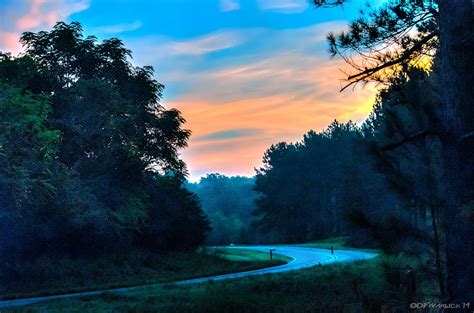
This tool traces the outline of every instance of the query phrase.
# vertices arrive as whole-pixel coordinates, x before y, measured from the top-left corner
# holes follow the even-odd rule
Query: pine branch
[[[395,149],[408,143],[410,143],[430,135],[436,135],[436,133],[431,131],[425,130],[423,130],[406,137],[394,143],[382,146],[380,149],[382,151],[390,151]]]
[[[458,139],[458,142],[461,143],[472,138],[474,138],[474,131],[470,132],[466,134],[465,134]]]
[[[364,70],[356,74],[352,75],[347,78],[348,84],[339,91],[343,91],[350,86],[364,80],[368,78],[377,72],[384,69],[401,63],[409,59],[413,54],[413,53],[417,52],[422,49],[424,45],[437,36],[438,36],[438,31],[435,31],[421,39],[409,49],[403,52],[401,56],[395,59],[377,66],[370,68]]]

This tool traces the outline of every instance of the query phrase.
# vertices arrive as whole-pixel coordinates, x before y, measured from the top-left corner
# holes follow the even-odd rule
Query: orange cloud
[[[281,141],[300,141],[303,134],[312,129],[323,130],[335,118],[343,122],[350,119],[361,122],[370,112],[376,91],[374,86],[368,86],[365,89],[358,88],[354,92],[348,91],[339,94],[339,80],[342,77],[338,69],[341,66],[345,65],[340,62],[328,63],[321,67],[310,68],[305,73],[291,68],[277,72],[281,80],[294,78],[314,86],[314,88],[293,92],[289,90],[280,93],[276,84],[274,90],[261,90],[262,93],[275,94],[266,96],[246,97],[228,102],[216,103],[216,99],[198,101],[191,99],[166,103],[169,107],[176,107],[182,111],[188,122],[186,126],[194,132],[190,141],[190,149],[183,153],[183,157],[189,166],[192,177],[203,175],[205,172],[221,172],[226,174],[239,174],[254,175],[254,167],[260,167],[262,155],[270,145]],[[237,89],[243,79],[268,75],[261,68],[248,66],[244,68],[230,69],[225,76],[227,77],[227,83]],[[202,137],[213,133],[243,128],[264,130],[255,134],[239,138],[201,140]],[[257,70],[247,75],[244,74],[250,67]],[[204,98],[205,95],[192,95],[191,98]],[[218,77],[224,74],[221,71],[213,74]],[[234,76],[226,76],[229,73],[234,73]]]
[[[341,69],[349,70],[343,60],[330,60],[324,52],[313,52],[313,46],[325,44],[324,39],[325,27],[337,28],[341,23],[328,23],[323,26],[319,25],[302,29],[279,31],[271,35],[260,29],[260,38],[279,38],[271,42],[265,42],[264,49],[257,56],[244,61],[237,62],[233,59],[225,58],[201,71],[186,68],[187,62],[161,76],[167,86],[179,85],[186,88],[164,103],[168,107],[175,107],[181,110],[188,121],[186,127],[194,131],[188,149],[182,154],[190,170],[192,180],[209,172],[220,172],[226,174],[239,174],[254,175],[254,167],[259,167],[264,152],[272,144],[282,141],[293,142],[301,140],[304,133],[312,129],[320,131],[335,119],[345,122],[350,119],[359,122],[363,121],[371,110],[376,92],[375,86],[369,85],[364,88],[357,87],[354,91],[339,92],[341,86],[340,79],[345,77]],[[240,137],[219,138],[216,134],[238,134],[241,129],[259,131],[243,133]],[[246,56],[242,54],[239,58],[246,60]]]
[[[9,32],[1,31],[0,29],[0,51],[5,50],[5,52],[9,52],[15,55],[19,53],[21,49],[21,46],[19,42],[19,36],[17,33],[13,32]]]

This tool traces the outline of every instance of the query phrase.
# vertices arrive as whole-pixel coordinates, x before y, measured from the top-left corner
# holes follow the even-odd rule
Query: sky
[[[80,21],[86,35],[95,35],[100,39],[119,37],[133,53],[132,63],[137,66],[152,65],[155,69],[155,78],[166,86],[161,104],[165,107],[179,109],[187,121],[186,128],[192,131],[189,147],[180,154],[188,166],[191,182],[208,173],[252,176],[261,164],[263,154],[270,145],[282,141],[293,142],[301,140],[303,134],[311,129],[321,131],[334,120],[362,122],[370,112],[376,92],[375,86],[370,85],[340,92],[341,80],[348,68],[342,60],[330,57],[327,51],[326,33],[346,30],[347,23],[357,17],[359,11],[367,2],[376,6],[378,0],[352,0],[342,8],[316,9],[306,0],[127,0],[0,0],[0,51],[16,54],[20,52],[19,35],[25,31],[49,30],[57,21]]]

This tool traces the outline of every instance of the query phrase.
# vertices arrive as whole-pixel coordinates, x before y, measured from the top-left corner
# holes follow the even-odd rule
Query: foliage
[[[335,235],[339,236],[353,234],[355,230],[348,222],[348,217],[351,212],[361,210],[373,215],[386,204],[393,203],[393,197],[389,194],[380,192],[387,189],[383,179],[373,168],[371,159],[363,148],[361,132],[353,122],[343,123],[335,121],[324,131],[320,133],[311,131],[306,134],[301,142],[294,144],[280,143],[269,148],[263,158],[263,167],[257,171],[256,188],[263,196],[257,200],[258,208],[255,213],[259,218],[257,224],[262,230],[276,233],[279,240],[286,242],[299,242],[317,239]],[[378,199],[368,198],[367,194],[384,195]]]
[[[49,31],[22,34],[21,40],[26,52],[16,57],[6,54],[0,54],[0,195],[1,236],[0,247],[2,264],[0,276],[11,282],[13,273],[7,272],[13,261],[58,255],[77,258],[94,257],[139,246],[161,250],[192,250],[203,242],[209,229],[208,222],[195,196],[182,187],[187,172],[185,164],[178,156],[178,151],[186,146],[191,132],[183,128],[185,121],[179,111],[162,107],[159,103],[164,86],[154,79],[152,67],[133,67],[129,61],[131,53],[120,40],[114,38],[98,42],[94,36],[84,38],[80,24],[59,22]]]
[[[408,68],[421,65],[428,66],[438,46],[438,6],[435,0],[411,0],[409,1],[390,1],[378,8],[374,8],[369,5],[362,11],[359,18],[349,24],[349,29],[338,34],[329,33],[327,37],[329,44],[329,51],[332,56],[340,56],[353,67],[355,73],[347,73],[346,85],[342,89],[361,82],[375,81],[385,83],[392,77],[402,75]],[[347,0],[314,0],[315,6],[334,6],[341,5]]]

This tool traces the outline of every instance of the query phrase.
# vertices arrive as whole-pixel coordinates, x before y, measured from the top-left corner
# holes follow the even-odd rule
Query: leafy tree
[[[25,236],[28,229],[27,225],[30,218],[42,214],[38,206],[42,207],[46,205],[56,191],[55,186],[51,184],[53,174],[49,170],[49,166],[54,163],[60,138],[60,132],[46,127],[46,119],[51,110],[50,104],[45,97],[37,96],[28,93],[24,94],[17,89],[2,84],[0,90],[0,114],[2,121],[0,128],[0,209],[2,216],[2,231],[7,233],[1,236],[0,243],[0,250],[17,248],[21,250],[16,241],[21,237]]]
[[[190,250],[203,243],[206,238],[207,234],[211,229],[209,220],[201,209],[198,197],[195,194],[188,191],[183,184],[183,181],[173,176],[152,175],[148,178],[147,191],[150,196],[150,202],[151,204],[149,217],[150,221],[143,230],[143,234],[137,238],[141,243],[156,249],[186,249]]]
[[[120,40],[114,38],[98,42],[95,37],[83,37],[81,24],[59,22],[49,31],[22,34],[21,40],[26,51],[18,57],[0,53],[0,83],[3,89],[0,98],[2,134],[1,140],[3,170],[0,189],[4,196],[1,212],[8,212],[8,221],[25,235],[16,235],[18,241],[15,247],[31,247],[28,237],[35,241],[36,253],[81,256],[91,256],[136,246],[148,240],[154,243],[147,246],[157,250],[170,249],[191,249],[202,243],[208,231],[208,222],[193,194],[186,191],[182,185],[187,174],[186,165],[178,156],[178,151],[186,146],[191,132],[183,128],[185,121],[180,112],[160,105],[163,86],[154,79],[152,67],[133,67],[129,61],[131,53]]]

